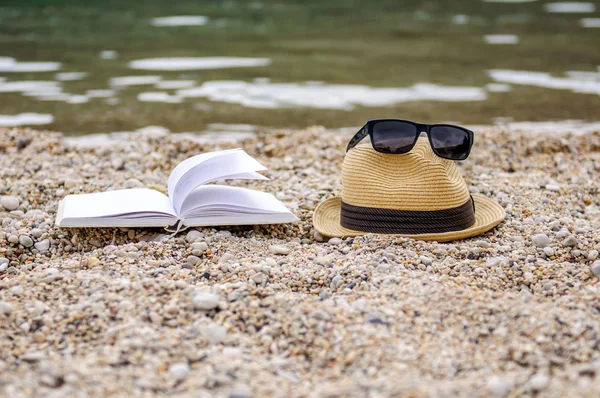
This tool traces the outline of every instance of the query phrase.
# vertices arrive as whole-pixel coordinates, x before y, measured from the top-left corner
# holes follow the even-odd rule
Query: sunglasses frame
[[[433,151],[438,157],[451,160],[464,160],[468,158],[473,144],[474,136],[474,132],[463,127],[450,124],[427,124],[417,123],[409,120],[397,119],[374,119],[367,122],[351,139],[347,147],[346,152],[353,148],[366,137],[369,136],[374,150],[381,153],[392,154],[405,154],[411,151],[417,143],[419,137],[422,132],[426,133],[431,147]],[[417,132],[413,143],[407,151],[389,151],[377,149],[373,143],[373,126],[379,122],[402,122],[410,124],[416,127]],[[432,141],[430,132],[433,127],[450,127],[459,129],[467,133],[469,138],[469,146],[466,155],[460,159],[453,159],[439,154],[434,147]]]

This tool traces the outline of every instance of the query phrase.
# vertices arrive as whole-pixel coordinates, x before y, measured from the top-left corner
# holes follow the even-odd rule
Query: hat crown
[[[385,154],[375,151],[370,144],[360,145],[348,151],[343,162],[342,175],[342,201],[347,204],[356,206],[409,211],[426,211],[450,209],[463,205],[470,200],[469,189],[453,161],[438,157],[432,150],[426,138],[419,138],[413,149],[408,154]]]

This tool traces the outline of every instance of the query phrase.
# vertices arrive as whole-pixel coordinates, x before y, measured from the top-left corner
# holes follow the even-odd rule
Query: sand
[[[57,133],[24,129],[0,130],[0,396],[179,396],[183,397],[426,396],[600,396],[600,292],[598,283],[600,239],[600,131],[569,134],[559,129],[541,134],[497,128],[478,129],[471,159],[458,165],[472,191],[494,198],[506,209],[507,218],[499,227],[479,237],[445,244],[374,235],[332,240],[315,233],[311,221],[316,204],[341,192],[340,169],[348,137],[316,126],[303,131],[259,134],[238,143],[205,144],[150,128],[107,146],[74,146]],[[140,186],[164,190],[168,174],[177,163],[200,152],[239,145],[269,168],[270,182],[229,182],[272,192],[299,216],[298,225],[192,229],[169,239],[161,229],[59,229],[53,225],[58,201],[67,194]]]

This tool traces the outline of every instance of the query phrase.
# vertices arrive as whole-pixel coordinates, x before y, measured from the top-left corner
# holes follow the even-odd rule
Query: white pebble
[[[199,237],[200,239],[201,233],[197,230],[191,230],[187,233],[186,237],[186,241],[189,243],[192,243],[196,241]]]
[[[600,260],[596,261],[592,264],[591,269],[592,273],[597,277],[600,278]]]
[[[19,242],[22,246],[26,247],[30,247],[33,246],[34,242],[33,242],[32,238],[27,235],[20,235],[19,238]]]
[[[329,244],[334,245],[339,245],[343,242],[341,238],[331,238],[328,242]]]
[[[533,391],[539,391],[543,390],[548,387],[550,380],[550,378],[546,375],[540,372],[541,373],[537,373],[531,377],[529,381],[529,385]]]
[[[211,324],[207,325],[202,325],[200,328],[200,334],[211,344],[219,344],[224,342],[227,336],[227,332],[226,328],[220,325],[216,324]]]
[[[176,363],[170,366],[168,372],[171,377],[176,380],[179,381],[183,380],[187,376],[190,371],[190,368],[188,364],[183,362],[181,363]]]
[[[207,243],[203,242],[195,242],[191,244],[191,247],[192,251],[207,252],[205,251],[209,248],[208,247]]]
[[[547,235],[542,233],[543,234],[537,234],[532,236],[531,239],[534,244],[538,247],[542,247],[540,248],[546,247],[550,245],[550,241]]]
[[[218,307],[220,298],[218,295],[206,293],[198,293],[193,296],[192,301],[194,308],[199,310],[208,311],[212,310]]]
[[[194,266],[200,262],[200,258],[196,256],[192,255],[191,255],[187,257],[187,262],[190,266]]]
[[[490,378],[487,383],[487,388],[491,395],[495,397],[499,397],[499,398],[507,396],[511,392],[512,386],[510,382],[504,378],[495,376]]]
[[[286,247],[282,245],[273,245],[269,246],[269,251],[274,254],[279,255],[285,255],[289,254],[290,250]]]
[[[18,197],[12,196],[2,196],[0,199],[0,205],[6,209],[6,210],[11,211],[16,210],[19,206],[20,202]]]
[[[599,255],[599,251],[594,249],[589,252],[587,257],[588,257],[589,260],[595,260],[597,259]]]
[[[422,264],[426,266],[430,265],[432,264],[432,260],[427,257],[423,256],[420,256],[419,259],[421,263]]]
[[[555,253],[553,248],[549,246],[548,246],[543,249],[545,255],[549,257],[553,256]]]
[[[562,242],[563,246],[568,247],[575,247],[580,242],[573,236],[569,236]]]
[[[13,310],[13,306],[10,304],[6,302],[0,302],[0,313],[5,315],[9,315],[11,314]]]
[[[490,248],[491,246],[490,242],[483,240],[479,240],[475,242],[475,245],[482,248]]]
[[[40,252],[44,252],[49,250],[50,245],[50,241],[49,239],[45,239],[43,240],[38,242],[34,244],[34,247]]]

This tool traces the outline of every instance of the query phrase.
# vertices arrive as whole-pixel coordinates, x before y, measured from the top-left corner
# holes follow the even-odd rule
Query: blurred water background
[[[600,3],[511,0],[414,1],[410,0],[263,0],[93,1],[71,0],[0,0],[0,126],[35,125],[73,135],[127,131],[150,125],[163,126],[175,132],[201,132],[217,123],[242,131],[253,126],[294,128],[317,124],[333,127],[360,126],[369,118],[396,117],[426,122],[450,121],[471,124],[490,124],[500,121],[599,120],[600,101]]]

